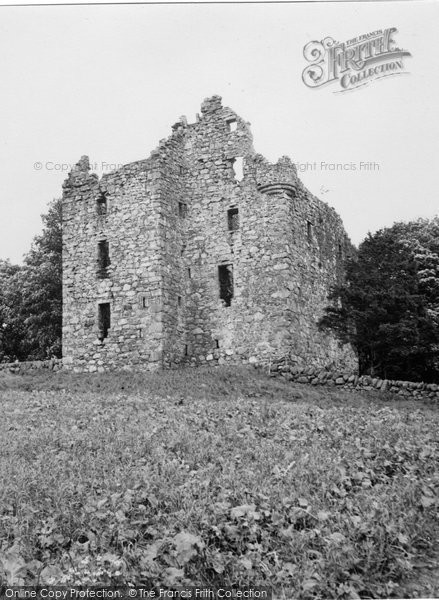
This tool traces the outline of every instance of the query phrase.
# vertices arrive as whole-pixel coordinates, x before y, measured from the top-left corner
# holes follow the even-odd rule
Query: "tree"
[[[357,257],[347,262],[346,269],[346,281],[334,288],[330,297],[332,304],[326,308],[324,317],[320,320],[320,328],[333,330],[341,341],[351,343],[358,353],[360,372],[392,379],[432,381],[439,378],[439,218],[431,221],[421,220],[410,223],[398,223],[367,237],[360,246]]]
[[[12,361],[21,356],[21,342],[24,336],[24,330],[20,321],[17,317],[17,308],[19,301],[17,297],[17,290],[14,282],[16,274],[20,271],[20,267],[16,265],[12,265],[9,261],[0,260],[0,362]]]
[[[30,358],[46,358],[52,356],[61,356],[62,304],[62,203],[60,198],[51,203],[47,214],[42,217],[44,227],[42,235],[35,238],[31,249],[25,258],[25,265],[20,274],[22,286],[22,298],[21,313],[26,327]]]
[[[30,252],[25,256],[23,267],[15,267],[3,262],[3,268],[0,272],[2,279],[2,296],[0,300],[0,318],[2,322],[3,336],[0,340],[0,360],[23,360],[42,359],[61,356],[62,300],[62,209],[61,200],[54,200],[49,206],[48,213],[42,217],[44,226],[42,235],[35,237]]]

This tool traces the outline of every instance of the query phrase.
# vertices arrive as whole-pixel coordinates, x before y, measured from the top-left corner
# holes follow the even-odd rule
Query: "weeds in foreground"
[[[0,378],[0,440],[0,573],[8,583],[131,584],[150,586],[202,585],[221,586],[269,585],[279,596],[303,598],[360,598],[404,596],[406,581],[438,551],[438,414],[425,404],[385,402],[358,394],[293,385],[247,369],[178,371],[145,376],[117,375],[81,376],[58,374]]]

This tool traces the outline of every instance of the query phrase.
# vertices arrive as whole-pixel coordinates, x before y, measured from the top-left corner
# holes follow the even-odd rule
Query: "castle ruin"
[[[330,288],[343,274],[343,262],[352,249],[337,212],[308,192],[299,179],[294,164],[285,156],[274,165],[254,152],[249,124],[228,108],[223,107],[219,95],[205,100],[195,123],[189,124],[183,116],[173,125],[171,137],[161,142],[148,159],[134,162],[100,178],[90,171],[88,157],[82,157],[63,185],[63,360],[66,368],[89,372],[117,369],[144,369],[232,362],[266,363],[285,356],[292,364],[355,370],[357,361],[350,346],[341,346],[331,335],[318,330],[317,321],[322,315]]]

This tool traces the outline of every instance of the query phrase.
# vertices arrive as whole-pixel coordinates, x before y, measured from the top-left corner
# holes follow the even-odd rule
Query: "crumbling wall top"
[[[215,95],[211,97],[204,100],[201,106],[201,111],[203,115],[214,112],[222,108],[222,97],[218,95]]]
[[[99,179],[98,175],[94,173],[90,173],[90,164],[88,155],[83,155],[73,168],[66,179],[63,184],[64,195],[68,195],[70,189],[80,187],[84,185],[94,185]]]
[[[261,191],[272,186],[285,185],[291,186],[294,190],[299,184],[296,167],[289,157],[285,156],[281,157],[276,163],[272,164],[266,158],[259,154],[255,156],[256,175],[256,179],[258,187]]]
[[[89,158],[87,155],[83,155],[73,168],[74,173],[75,172],[80,171],[84,171],[86,172],[90,170],[90,165]]]

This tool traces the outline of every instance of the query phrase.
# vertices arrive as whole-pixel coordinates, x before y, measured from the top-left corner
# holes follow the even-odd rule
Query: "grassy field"
[[[28,377],[0,373],[0,577],[8,583],[132,584],[150,586],[202,585],[207,586],[269,585],[279,598],[336,598],[439,597],[439,573],[433,569],[438,550],[439,460],[437,406],[397,400],[389,396],[346,392],[291,384],[248,368],[174,371],[144,376],[126,374],[98,375],[39,374]]]

